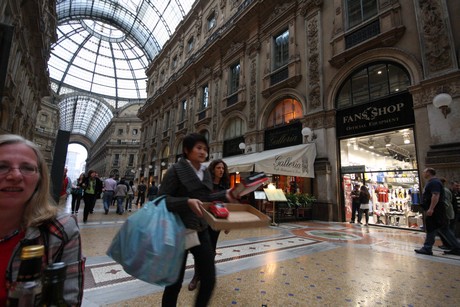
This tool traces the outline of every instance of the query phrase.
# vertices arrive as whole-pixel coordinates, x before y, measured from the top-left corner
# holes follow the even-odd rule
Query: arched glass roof
[[[58,39],[52,50],[48,66],[53,90],[58,97],[76,92],[72,99],[80,99],[73,104],[68,102],[68,98],[58,104],[62,108],[76,108],[75,112],[71,110],[61,110],[61,129],[65,127],[73,127],[72,133],[84,134],[94,142],[104,128],[100,129],[101,122],[109,123],[113,113],[100,108],[103,104],[95,102],[94,95],[104,99],[105,103],[115,109],[130,103],[146,99],[146,79],[145,70],[149,64],[161,50],[164,44],[174,32],[177,26],[193,6],[194,0],[57,0]],[[85,112],[81,118],[62,118],[64,114],[80,114],[79,109],[85,107],[86,112],[102,112],[108,117],[102,117],[102,121],[94,122],[99,116]]]

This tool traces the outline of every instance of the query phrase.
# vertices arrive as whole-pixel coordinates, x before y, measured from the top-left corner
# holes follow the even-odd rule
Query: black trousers
[[[351,221],[354,222],[356,218],[359,213],[360,203],[352,203],[352,204]]]
[[[74,212],[78,211],[80,206],[80,204],[82,197],[81,193],[77,194],[72,194],[71,211]]]
[[[195,270],[197,270],[200,277],[200,285],[198,293],[196,297],[195,307],[203,307],[207,306],[212,295],[216,281],[216,271],[214,262],[215,252],[210,239],[209,232],[207,229],[198,233],[198,236],[201,244],[192,248],[189,251],[193,254],[195,263]],[[172,307],[177,305],[177,301],[184,277],[187,257],[188,252],[186,251],[184,257],[180,274],[177,282],[165,288],[162,299],[162,307]]]
[[[142,207],[145,201],[145,192],[138,192],[138,196],[136,202],[136,207],[139,203],[140,201],[140,206]]]
[[[84,210],[83,221],[86,221],[90,212],[91,211],[93,210],[97,199],[95,194],[91,194],[85,193],[83,197],[84,203],[85,203]]]

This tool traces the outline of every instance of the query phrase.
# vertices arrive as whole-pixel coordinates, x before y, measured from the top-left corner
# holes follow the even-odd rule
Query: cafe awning
[[[308,144],[304,144],[259,152],[250,154],[234,156],[223,158],[228,167],[230,173],[239,172],[264,172],[268,174],[272,174],[305,177],[314,178],[314,163],[316,156],[316,143],[310,143]]]

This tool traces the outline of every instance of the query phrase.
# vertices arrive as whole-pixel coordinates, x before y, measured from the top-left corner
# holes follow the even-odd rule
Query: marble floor
[[[375,226],[363,227],[356,224],[309,221],[307,222],[287,223],[261,228],[241,230],[233,230],[228,234],[221,233],[216,257],[217,283],[210,306],[284,306],[460,306],[460,257],[443,255],[442,250],[436,247],[433,256],[418,255],[412,250],[421,246],[425,233],[412,230],[402,230]],[[140,281],[125,273],[120,266],[105,254],[111,240],[130,213],[116,215],[114,206],[108,215],[103,215],[102,202],[98,200],[94,214],[90,215],[87,224],[82,223],[82,208],[78,216],[82,237],[83,250],[87,260],[85,275],[85,289],[83,306],[160,306],[163,288]],[[187,286],[193,274],[193,261],[189,256],[183,289],[180,293],[178,307],[193,306],[195,291],[188,291]]]

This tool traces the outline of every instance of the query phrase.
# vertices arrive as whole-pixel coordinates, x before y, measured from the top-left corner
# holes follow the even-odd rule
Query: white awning
[[[261,152],[224,158],[223,159],[227,165],[230,173],[239,172],[264,172],[268,174],[272,174],[305,177],[314,178],[314,163],[316,156],[316,143],[310,143],[308,144],[304,144],[265,151]]]

